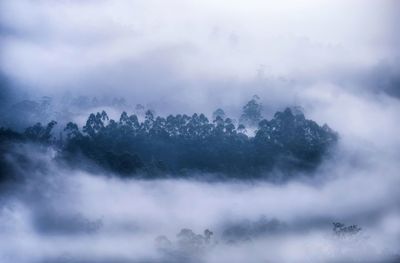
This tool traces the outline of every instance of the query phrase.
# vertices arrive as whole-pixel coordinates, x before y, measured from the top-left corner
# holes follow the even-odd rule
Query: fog
[[[213,183],[196,180],[149,180],[119,179],[109,174],[99,174],[95,175],[58,166],[51,162],[54,155],[51,151],[25,146],[14,151],[20,152],[30,151],[31,163],[37,167],[22,172],[26,178],[25,184],[14,186],[12,193],[3,196],[1,215],[0,241],[2,262],[242,262],[322,262],[374,262],[395,261],[400,243],[400,213],[398,203],[399,198],[398,155],[362,149],[346,150],[341,145],[336,159],[326,161],[313,178],[300,176],[289,183],[279,184],[256,181],[242,182],[238,181],[218,182]],[[209,245],[197,250],[178,242],[176,235],[184,228],[188,228],[201,235],[205,229],[210,229],[214,234]],[[361,232],[353,236],[336,236],[332,230],[332,222],[342,222],[362,226]],[[173,244],[161,249],[155,240],[159,235],[165,235]]]
[[[289,104],[304,104],[298,97],[309,90],[310,86],[325,84],[340,86],[340,92],[367,93],[373,91],[398,96],[397,87],[399,82],[398,49],[399,38],[395,30],[399,10],[397,1],[386,0],[316,1],[251,1],[246,3],[218,1],[133,1],[37,1],[24,0],[20,1],[1,1],[1,71],[13,85],[13,89],[18,89],[27,96],[63,96],[67,92],[80,95],[125,97],[134,103],[149,103],[160,112],[178,112],[209,111],[219,106],[229,109],[242,103],[253,94],[259,94],[271,109]]]
[[[259,95],[267,118],[287,106],[301,106],[306,116],[320,124],[326,123],[338,133],[340,138],[332,154],[312,173],[298,172],[289,182],[257,180],[203,180],[213,175],[192,172],[190,179],[122,179],[108,171],[89,172],[58,162],[56,149],[30,144],[16,144],[6,157],[18,173],[19,181],[0,184],[0,261],[5,263],[190,262],[398,262],[400,255],[400,106],[399,35],[396,31],[399,20],[399,4],[396,0],[248,1],[145,1],[4,0],[0,4],[0,124],[21,130],[37,121],[45,122],[55,118],[62,124],[70,120],[82,125],[90,113],[105,110],[116,120],[123,110],[134,113],[136,104],[140,103],[160,114],[204,112],[209,116],[219,106],[231,117],[238,119],[243,104],[255,94]],[[13,105],[22,100],[38,101],[43,96],[51,96],[52,103],[47,116],[14,111]],[[334,221],[362,228],[356,233],[338,233],[333,230]],[[96,97],[102,102],[95,106],[86,107],[70,101],[81,96]],[[178,233],[187,228],[203,236],[199,244]],[[112,98],[126,98],[125,106],[111,105]],[[210,239],[206,239],[205,229],[214,232]],[[273,171],[274,178],[280,178],[280,171]]]

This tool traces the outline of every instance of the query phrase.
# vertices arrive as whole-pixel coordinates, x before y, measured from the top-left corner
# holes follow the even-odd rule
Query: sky
[[[31,0],[11,1],[1,2],[1,71],[15,86],[31,93],[52,95],[63,94],[67,91],[82,94],[115,94],[130,98],[136,102],[151,103],[167,111],[181,110],[198,111],[219,105],[229,107],[229,102],[237,104],[257,93],[270,104],[305,103],[298,98],[312,86],[323,84],[338,85],[346,92],[362,93],[388,91],[399,96],[398,89],[392,86],[399,81],[398,61],[399,55],[398,47],[399,39],[395,30],[399,10],[397,1],[387,0],[318,1],[314,0],[252,1],[155,1],[128,1],[124,0],[108,1],[66,1]]]

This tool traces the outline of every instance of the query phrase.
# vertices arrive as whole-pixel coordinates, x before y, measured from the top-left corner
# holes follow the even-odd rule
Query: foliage
[[[59,158],[75,165],[82,164],[82,156],[99,166],[124,176],[130,176],[138,174],[149,177],[171,175],[185,176],[191,171],[198,171],[241,178],[252,178],[262,176],[273,169],[277,168],[288,174],[294,170],[312,170],[318,165],[331,146],[337,141],[337,134],[326,125],[321,126],[310,120],[305,119],[304,115],[300,112],[293,113],[291,109],[287,108],[282,112],[277,112],[272,120],[263,119],[258,124],[258,128],[254,137],[247,136],[244,124],[235,125],[231,118],[222,118],[224,112],[218,110],[214,121],[210,122],[205,115],[196,113],[190,116],[184,114],[172,115],[165,117],[157,116],[151,111],[147,111],[142,122],[136,114],[130,115],[123,111],[118,121],[109,118],[105,111],[90,115],[81,130],[76,123],[69,122],[63,130],[63,136],[56,140],[52,135],[52,131],[57,122],[53,121],[45,126],[38,123],[28,128],[21,134],[15,133],[19,139],[58,147]],[[9,131],[1,130],[0,136],[11,136]]]
[[[48,123],[46,127],[42,126],[42,124],[38,123],[31,127],[29,127],[25,130],[24,134],[26,138],[32,141],[36,141],[46,143],[50,142],[52,136],[51,132],[54,127],[57,123],[56,121],[52,121]]]
[[[346,226],[345,224],[338,222],[334,222],[333,225],[333,231],[335,235],[339,237],[343,237],[352,236],[357,234],[362,230],[358,225],[354,225]]]
[[[171,241],[167,237],[163,235],[159,236],[155,239],[156,246],[160,252],[164,253],[165,256],[170,257],[171,262],[191,262],[196,259],[202,258],[202,257],[206,251],[216,245],[216,241],[212,239],[213,232],[208,229],[204,230],[203,235],[197,234],[190,229],[184,228],[177,234],[175,242]]]
[[[213,120],[217,119],[217,117],[221,117],[219,118],[225,119],[226,115],[224,111],[220,108],[216,109],[213,113]]]
[[[260,102],[259,104],[259,100],[260,98],[256,95],[254,95],[252,99],[243,107],[243,111],[241,116],[240,119],[240,123],[250,126],[257,126],[258,124],[262,119],[262,106]]]

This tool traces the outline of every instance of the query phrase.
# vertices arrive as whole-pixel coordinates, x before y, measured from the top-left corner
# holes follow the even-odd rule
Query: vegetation
[[[359,233],[362,229],[357,225],[352,225],[346,226],[345,224],[338,222],[334,222],[333,225],[333,231],[336,237],[346,237],[355,235]]]
[[[301,112],[294,112],[288,108],[281,112],[277,112],[272,120],[259,120],[255,136],[248,136],[243,123],[236,126],[231,118],[226,117],[222,109],[218,109],[214,114],[215,118],[212,122],[203,114],[183,115],[170,115],[166,117],[155,116],[149,109],[141,120],[137,115],[129,115],[124,111],[117,121],[109,118],[105,111],[90,115],[81,130],[76,123],[69,122],[58,139],[50,134],[57,122],[53,121],[44,126],[39,123],[26,129],[23,134],[4,129],[0,130],[0,140],[16,140],[33,142],[57,147],[59,159],[75,165],[87,164],[86,160],[90,160],[96,165],[124,176],[142,175],[144,176],[187,175],[189,171],[224,174],[232,177],[249,178],[263,176],[273,169],[279,169],[287,174],[294,170],[312,170],[318,165],[328,150],[337,140],[337,134],[326,125],[321,127],[313,121],[307,120]],[[261,118],[255,97],[243,109],[242,117],[251,123]]]
[[[155,244],[159,251],[164,254],[167,258],[169,258],[168,262],[193,262],[193,260],[197,259],[196,262],[203,256],[206,251],[218,244],[213,238],[213,232],[208,229],[203,231],[203,235],[197,234],[190,229],[184,227],[176,236],[176,240],[170,241],[167,237],[163,235],[159,236],[155,239]]]
[[[257,126],[258,124],[262,119],[262,106],[259,102],[260,98],[256,95],[254,95],[252,99],[243,107],[243,111],[241,116],[240,119],[240,123],[250,126]]]

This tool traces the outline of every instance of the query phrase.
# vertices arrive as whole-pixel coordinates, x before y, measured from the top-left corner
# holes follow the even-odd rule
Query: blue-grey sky
[[[1,2],[1,69],[4,74],[20,85],[36,91],[48,93],[70,90],[82,93],[95,93],[100,90],[105,92],[127,94],[139,100],[153,100],[156,95],[176,102],[196,96],[195,106],[201,107],[212,96],[216,102],[226,96],[235,102],[242,94],[261,93],[274,93],[273,88],[277,86],[294,86],[283,84],[289,80],[295,80],[298,85],[308,85],[323,82],[356,85],[383,67],[396,67],[399,55],[397,35],[395,25],[397,2],[392,0],[342,0],[224,1],[183,1],[175,0],[165,1],[153,0],[145,1],[109,0],[94,1],[6,0]],[[257,80],[268,78],[274,83],[264,83]],[[292,98],[297,91],[287,92]],[[384,78],[390,78],[386,72]]]

